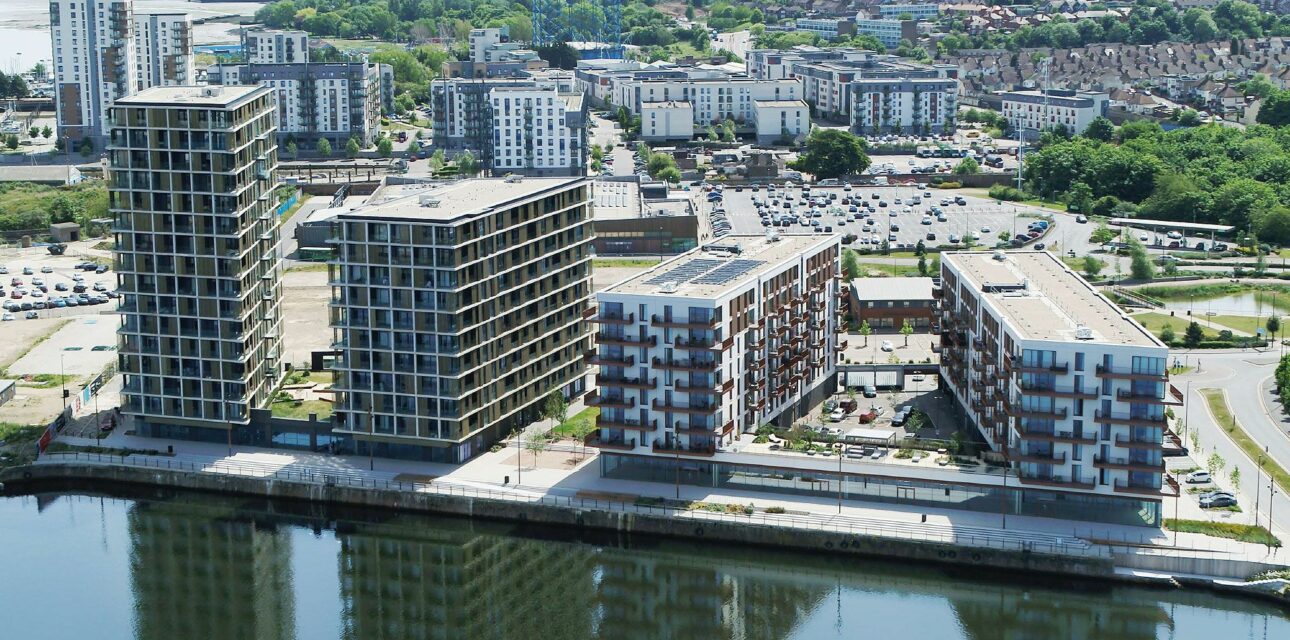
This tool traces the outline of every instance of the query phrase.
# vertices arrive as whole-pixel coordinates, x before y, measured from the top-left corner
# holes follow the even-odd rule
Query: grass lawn
[[[1185,332],[1190,322],[1186,317],[1170,316],[1164,313],[1150,312],[1132,314],[1133,319],[1137,321],[1158,337],[1165,325],[1169,324],[1177,337],[1181,337]],[[1219,333],[1215,330],[1202,325],[1202,330],[1206,339],[1216,339]]]
[[[1240,449],[1252,460],[1258,460],[1263,454],[1263,448],[1255,442],[1241,426],[1235,422],[1229,408],[1225,397],[1219,389],[1207,388],[1200,391],[1217,423]],[[1266,473],[1277,482],[1282,491],[1290,492],[1290,474],[1274,460],[1267,459],[1263,468]]]
[[[300,370],[295,370],[285,378],[283,385],[290,385],[303,384],[307,382],[313,382],[319,384],[331,384],[333,380],[333,375],[329,372],[312,372]]]
[[[597,258],[593,260],[593,268],[646,268],[654,266],[662,262],[658,259],[638,258]]]
[[[1063,212],[1067,211],[1067,207],[1065,203],[1057,201],[1048,201],[1037,198],[1032,198],[1024,201],[1005,201],[1007,203],[1045,208]],[[957,190],[965,195],[970,195],[986,199],[992,199],[988,192],[988,189],[978,188],[966,188]]]
[[[880,263],[866,262],[860,262],[860,268],[867,273],[872,274],[884,274],[888,276],[921,276],[916,265],[893,265]],[[883,277],[880,275],[871,277]]]
[[[15,423],[5,422],[0,422],[0,442],[16,442],[26,440],[33,440],[43,432],[45,425],[20,425]]]
[[[551,435],[581,440],[595,428],[595,421],[599,414],[599,407],[589,407],[570,417],[551,431]]]
[[[311,263],[309,264],[300,264],[287,268],[286,271],[291,272],[301,271],[302,272],[324,272],[328,270],[328,263]]]
[[[278,224],[282,224],[296,214],[311,197],[310,195],[305,194],[301,194],[296,203],[285,212],[278,217]]]
[[[404,47],[400,44],[373,40],[354,40],[335,38],[326,38],[321,41],[336,47],[340,52],[357,51],[375,52],[382,51],[405,51]]]
[[[1282,542],[1264,527],[1232,523],[1166,518],[1164,527],[1176,531],[1190,533],[1194,533],[1275,547],[1280,547]]]
[[[325,419],[331,416],[333,409],[332,403],[320,400],[309,400],[297,405],[293,402],[276,402],[272,404],[272,416],[279,417],[301,419],[307,419],[310,413],[315,413],[319,419]]]
[[[1207,317],[1207,319],[1213,322],[1235,330],[1242,331],[1251,335],[1256,334],[1256,329],[1263,326],[1266,322],[1266,318],[1251,316],[1220,315]]]

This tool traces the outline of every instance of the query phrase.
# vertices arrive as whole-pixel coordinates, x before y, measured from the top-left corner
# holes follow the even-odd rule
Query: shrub
[[[939,182],[935,182],[930,185],[936,188],[947,189],[956,189],[962,187],[962,183],[957,181],[941,181]]]
[[[779,506],[773,506],[765,509],[765,512],[771,514],[782,514],[786,513],[786,508]]]
[[[1016,188],[1000,184],[996,184],[990,188],[988,193],[990,197],[998,200],[1013,201],[1022,201],[1026,199],[1026,194],[1022,191]]]

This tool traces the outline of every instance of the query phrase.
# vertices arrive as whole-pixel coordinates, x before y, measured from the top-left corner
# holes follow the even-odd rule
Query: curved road
[[[1199,391],[1204,388],[1218,388],[1224,390],[1235,419],[1256,442],[1265,447],[1269,457],[1290,471],[1290,424],[1271,392],[1270,384],[1280,354],[1277,349],[1260,351],[1174,351],[1170,356],[1189,366],[1200,366],[1200,370],[1173,377],[1173,384],[1187,393],[1187,404],[1183,414],[1187,430],[1197,430],[1202,452],[1193,451],[1193,457],[1200,465],[1213,452],[1219,453],[1227,463],[1219,484],[1230,486],[1228,475],[1234,466],[1241,469],[1242,508],[1253,513],[1258,482],[1259,522],[1266,526],[1269,509],[1268,476],[1263,475],[1256,481],[1255,464],[1231,441],[1226,432],[1217,425]],[[1290,497],[1278,487],[1272,515],[1286,542],[1285,531],[1290,530]],[[1185,437],[1187,447],[1193,446],[1189,435]]]

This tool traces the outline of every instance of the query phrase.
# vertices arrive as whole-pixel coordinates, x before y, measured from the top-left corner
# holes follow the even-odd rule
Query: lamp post
[[[1274,498],[1277,492],[1275,481],[1270,476],[1269,483],[1269,489],[1270,495],[1269,506],[1268,531],[1273,532],[1273,523],[1272,514],[1275,501]]]
[[[368,412],[369,434],[369,441],[368,445],[369,453],[369,470],[374,471],[374,420],[373,416],[372,405],[369,404]]]
[[[838,512],[840,515],[842,511],[843,491],[843,485],[844,481],[842,461],[844,456],[844,448],[837,450],[838,460]]]
[[[1263,455],[1260,455],[1257,462],[1256,474],[1255,495],[1256,499],[1254,511],[1254,525],[1258,527],[1259,505],[1261,490],[1260,486],[1261,480],[1261,472],[1265,459]],[[1265,447],[1265,452],[1267,451],[1267,447]]]

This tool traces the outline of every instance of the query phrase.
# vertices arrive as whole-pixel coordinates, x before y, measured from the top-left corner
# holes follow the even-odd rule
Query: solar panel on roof
[[[744,260],[739,259],[730,261],[719,267],[692,280],[694,284],[716,285],[725,284],[746,274],[766,262],[759,260]]]
[[[722,260],[706,259],[694,259],[682,265],[669,270],[644,282],[645,285],[654,286],[673,281],[681,283],[687,282],[723,264]]]

